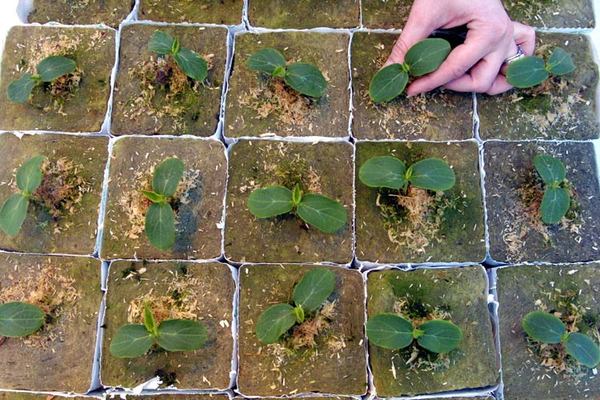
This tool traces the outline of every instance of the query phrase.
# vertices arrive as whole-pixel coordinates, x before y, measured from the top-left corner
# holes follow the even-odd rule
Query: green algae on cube
[[[235,286],[231,270],[227,265],[218,263],[194,263],[170,262],[152,263],[119,261],[111,263],[107,286],[107,308],[104,323],[105,328],[101,371],[102,383],[109,386],[131,388],[141,384],[158,375],[163,382],[161,388],[174,385],[179,389],[225,389],[229,387],[233,353],[232,323]],[[184,319],[200,321],[206,326],[208,338],[202,349],[185,352],[171,352],[152,350],[142,357],[129,359],[115,358],[109,351],[111,341],[119,327],[129,323],[142,323],[144,304],[150,305],[157,322],[169,319]]]
[[[18,191],[15,179],[15,171],[25,162],[36,156],[43,156],[47,159],[41,164],[42,182],[30,199],[26,218],[18,234],[12,238],[0,230],[0,248],[13,251],[40,253],[53,253],[90,255],[94,253],[97,231],[98,212],[101,199],[104,170],[108,157],[108,137],[97,137],[50,134],[38,135],[25,135],[21,138],[9,133],[0,134],[0,158],[4,160],[0,167],[0,205],[10,196]]]
[[[491,139],[518,140],[533,139],[582,140],[599,138],[600,126],[598,121],[597,102],[598,68],[594,60],[589,36],[582,35],[551,33],[538,33],[536,55],[547,57],[554,48],[561,47],[572,56],[576,69],[573,73],[558,77],[554,77],[539,86],[524,90],[513,90],[505,94],[497,96],[478,95],[478,112],[480,123],[480,135],[484,140]]]
[[[488,282],[484,268],[478,267],[421,269],[413,271],[390,269],[368,273],[367,283],[367,309],[369,318],[383,312],[398,314],[415,322],[433,319],[447,319],[460,327],[463,333],[463,340],[458,348],[446,354],[431,353],[415,345],[401,350],[389,350],[369,344],[370,362],[377,394],[381,397],[413,396],[465,389],[476,389],[495,385],[498,381],[499,371],[490,315],[488,309]]]
[[[83,396],[75,396],[64,394],[55,394],[51,395],[45,394],[39,394],[23,392],[12,392],[4,391],[0,393],[0,400],[49,400],[49,396],[53,400],[59,400],[63,398],[73,400],[90,400],[99,397]]]
[[[362,17],[364,26],[368,28],[383,29],[397,28],[398,29],[403,28],[408,18],[413,1],[411,0],[362,0]]]
[[[373,76],[383,66],[389,55],[397,38],[397,34],[357,32],[352,37],[352,65],[354,114],[352,131],[357,139],[401,139],[451,140],[468,139],[473,137],[473,103],[471,94],[463,94],[440,91],[440,90],[410,98],[403,95],[388,103],[374,104],[369,95],[369,86]]]
[[[352,159],[353,147],[347,142],[296,143],[266,140],[241,140],[230,149],[227,212],[225,227],[225,253],[228,258],[240,262],[336,262],[342,264],[352,261],[352,220],[353,210]],[[298,184],[303,191],[324,195],[341,203],[347,211],[347,224],[339,231],[330,235],[308,226],[293,214],[258,220],[247,208],[248,199],[253,190],[270,185],[281,185],[291,190]]]
[[[295,32],[276,32],[256,34],[249,33],[237,34],[235,38],[235,54],[233,71],[230,79],[227,97],[224,128],[226,137],[278,135],[282,137],[289,136],[307,136],[344,137],[348,136],[349,113],[349,84],[348,51],[349,35],[345,33]],[[247,68],[246,62],[251,55],[264,48],[274,48],[282,52],[288,62],[311,63],[321,71],[327,82],[326,94],[318,99],[307,97],[286,86],[280,79],[272,78]]]
[[[33,6],[31,11],[27,17],[28,23],[39,23],[56,22],[69,25],[78,24],[104,24],[116,28],[129,14],[132,10],[135,0],[71,0],[67,1],[45,0],[33,0]]]
[[[237,25],[242,22],[243,0],[140,0],[139,19],[176,23],[205,23],[229,25]]]
[[[364,319],[364,293],[363,278],[358,271],[337,267],[325,267],[335,274],[335,289],[323,307],[292,332],[273,344],[265,345],[257,339],[255,329],[257,320],[263,311],[272,304],[289,302],[292,291],[303,275],[317,266],[310,265],[281,265],[246,265],[240,268],[239,342],[238,391],[246,396],[279,396],[315,392],[345,395],[363,395],[367,390],[366,356],[363,331]]]
[[[220,117],[221,99],[227,55],[227,29],[219,27],[132,24],[123,27],[120,54],[120,64],[115,86],[111,130],[114,135],[135,134],[155,134],[211,136],[215,133]],[[170,58],[160,57],[148,49],[148,43],[155,31],[162,31],[178,39],[181,46],[189,49],[195,52],[208,62],[208,76],[205,82],[198,82],[186,76]]]
[[[99,132],[104,121],[110,92],[111,73],[115,62],[115,30],[91,27],[16,26],[9,31],[5,44],[0,77],[0,130],[44,130],[68,132]],[[10,83],[19,78],[25,73],[35,73],[37,64],[48,56],[63,56],[74,60],[77,66],[74,72],[59,78],[59,80],[36,87],[28,101],[21,103],[11,102],[7,96],[7,89]]]
[[[231,398],[226,394],[214,394],[210,393],[202,394],[171,393],[170,393],[159,393],[161,394],[149,395],[130,395],[126,396],[126,399],[131,400],[196,400],[228,400]]]
[[[504,5],[513,20],[529,25],[542,28],[593,28],[595,25],[593,5],[593,0],[509,0],[504,2]]]
[[[292,28],[301,29],[321,27],[340,28],[351,28],[358,27],[360,18],[360,2],[356,0],[250,0],[248,10],[250,25],[269,28]]]
[[[484,154],[486,197],[490,243],[490,255],[494,260],[504,262],[530,262],[541,261],[557,263],[562,262],[593,261],[598,258],[600,246],[600,221],[597,217],[597,212],[600,207],[600,194],[593,143],[568,142],[556,144],[545,142],[517,142],[509,143],[489,142],[484,145]],[[567,187],[571,194],[571,204],[568,212],[558,224],[548,225],[542,223],[540,209],[543,193],[543,185],[533,165],[534,156],[541,154],[547,154],[561,160],[566,168]]]
[[[3,338],[1,347],[2,355],[0,359],[0,387],[4,389],[19,389],[23,390],[86,393],[91,386],[92,366],[96,340],[97,320],[102,294],[100,287],[100,261],[89,258],[41,256],[0,254],[0,304],[16,301],[25,302],[37,306],[47,314],[46,322],[41,330],[25,338]]]
[[[114,143],[109,174],[108,194],[101,254],[103,258],[182,259],[210,259],[220,256],[222,235],[221,223],[223,215],[227,163],[223,144],[217,140],[203,139],[124,137]],[[151,183],[154,169],[160,163],[170,157],[178,157],[184,163],[184,173],[170,204],[175,210],[176,230],[175,243],[172,249],[162,251],[152,246],[145,232],[145,217],[150,203],[141,191],[152,190]]]
[[[512,400],[546,399],[551,400],[592,400],[600,397],[600,377],[595,370],[580,365],[556,345],[547,345],[541,346],[528,338],[522,327],[522,319],[531,311],[543,311],[553,313],[566,323],[569,332],[577,331],[591,336],[598,343],[598,331],[600,327],[600,296],[597,290],[600,286],[600,263],[581,265],[574,264],[564,265],[535,265],[501,268],[497,270],[497,292],[499,304],[499,334],[501,343],[504,387],[505,398]]]

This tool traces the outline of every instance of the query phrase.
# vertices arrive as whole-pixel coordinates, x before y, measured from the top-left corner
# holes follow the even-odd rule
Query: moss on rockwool
[[[407,20],[413,1],[411,0],[362,0],[362,12],[363,24],[368,28],[381,28],[385,29],[394,28],[403,28]]]
[[[178,23],[182,22],[199,23],[208,23],[230,25],[236,25],[242,23],[242,18],[243,0],[141,0],[140,4],[139,19],[166,22]]]
[[[593,3],[591,0],[510,0],[503,2],[512,19],[532,26],[546,28],[593,28],[595,25]]]
[[[312,0],[293,1],[285,0],[261,0],[249,2],[248,17],[251,25],[260,27],[275,28],[293,28],[302,29],[319,27],[348,28],[358,27],[360,20],[360,2],[356,0],[338,0],[334,1]]]
[[[133,0],[34,0],[32,9],[27,18],[29,23],[35,23],[58,22],[64,24],[105,24],[116,29],[122,21],[128,16],[132,9],[135,1]]]

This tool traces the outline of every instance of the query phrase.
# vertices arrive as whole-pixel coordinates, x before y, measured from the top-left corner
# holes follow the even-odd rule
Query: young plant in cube
[[[162,57],[173,60],[176,64],[186,76],[198,82],[202,82],[207,78],[208,72],[208,63],[195,52],[187,48],[181,46],[179,40],[164,32],[157,30],[152,36],[148,44],[148,49]]]
[[[548,155],[537,155],[534,159],[534,165],[545,186],[543,198],[540,208],[540,212],[542,220],[545,224],[557,224],[567,213],[571,204],[571,194],[566,185],[566,170],[564,165],[560,160]]]
[[[23,302],[11,302],[0,305],[0,337],[25,337],[33,334],[41,329],[44,324],[46,316],[44,312],[37,306]]]
[[[568,52],[561,48],[557,47],[552,52],[546,61],[542,57],[536,56],[527,56],[511,63],[508,67],[506,76],[508,83],[517,88],[530,88],[541,84],[551,77],[564,75],[572,73],[576,68],[571,56]]]
[[[42,86],[49,86],[54,83],[60,78],[68,75],[72,73],[76,70],[77,66],[75,61],[69,58],[61,56],[49,56],[42,60],[36,67],[37,74],[25,73],[18,79],[10,83],[7,89],[7,95],[9,100],[16,103],[24,103],[29,99],[34,88]]]

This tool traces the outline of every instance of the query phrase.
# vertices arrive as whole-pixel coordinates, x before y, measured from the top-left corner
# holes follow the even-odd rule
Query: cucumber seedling
[[[382,313],[374,316],[367,321],[366,330],[367,336],[370,342],[377,346],[385,349],[396,350],[406,348],[416,340],[419,346],[433,353],[447,353],[457,348],[460,344],[463,337],[462,330],[452,322],[445,320],[431,320],[424,323],[417,327],[414,327],[412,322],[398,315],[390,313]]]
[[[276,343],[285,334],[297,324],[302,324],[309,316],[317,313],[335,289],[335,275],[331,270],[324,268],[316,268],[304,274],[302,278],[294,288],[292,295],[292,305],[285,303],[272,305],[260,315],[256,325],[256,336],[262,343],[267,344]]]
[[[562,76],[573,72],[576,68],[571,55],[561,48],[555,48],[546,61],[542,57],[536,56],[527,56],[511,63],[508,67],[506,76],[508,83],[517,88],[530,88],[538,85],[542,83],[552,76]]]
[[[205,326],[198,321],[178,319],[165,320],[157,324],[150,306],[146,303],[144,307],[143,324],[128,324],[119,328],[111,342],[109,350],[112,355],[118,358],[135,358],[143,356],[154,346],[158,347],[169,352],[193,351],[201,348],[207,340],[207,331]]]
[[[184,74],[195,81],[202,82],[208,77],[208,63],[200,56],[196,52],[181,46],[179,40],[162,31],[158,30],[153,33],[148,45],[148,49],[162,57],[172,58]]]
[[[546,224],[557,224],[566,215],[570,207],[571,201],[571,195],[569,190],[565,187],[566,177],[566,170],[564,164],[559,160],[551,156],[545,155],[537,155],[534,159],[534,166],[542,180],[545,187],[540,210],[542,221]]]
[[[274,78],[279,78],[283,80],[285,84],[301,94],[318,99],[324,95],[327,87],[327,82],[319,69],[314,65],[307,63],[287,63],[283,54],[277,50],[272,48],[265,48],[250,56],[246,64],[249,69],[264,73]]]
[[[11,302],[0,305],[0,337],[26,337],[40,330],[44,324],[46,316],[44,312],[38,307],[34,305],[22,302]]]
[[[374,103],[381,103],[391,101],[403,93],[408,83],[410,77],[419,77],[428,74],[437,70],[446,59],[451,51],[451,45],[447,40],[438,38],[430,38],[421,41],[412,46],[406,54],[404,64],[397,63],[389,65],[379,70],[373,77],[370,83],[369,90],[370,97]]]
[[[17,187],[21,192],[15,193],[6,199],[0,209],[0,229],[9,236],[16,236],[19,232],[26,217],[31,197],[41,184],[43,176],[41,168],[42,164],[46,158],[43,156],[35,156],[24,163],[17,169],[16,178]]]
[[[557,317],[551,314],[540,311],[535,311],[527,314],[522,321],[522,326],[527,335],[534,341],[545,344],[558,344],[563,347],[567,354],[574,358],[579,363],[589,368],[596,368],[600,363],[600,349],[597,343],[590,337],[584,334],[576,332],[568,332],[564,323]]]
[[[254,190],[249,196],[247,204],[250,212],[259,219],[270,218],[290,213],[293,213],[299,217],[305,222],[310,225],[325,233],[335,233],[347,224],[347,214],[342,204],[323,195],[310,193],[303,193],[299,185],[297,185],[291,190],[283,186],[271,186]]]
[[[9,101],[17,103],[23,103],[27,101],[32,93],[33,89],[46,83],[51,83],[63,76],[73,73],[77,68],[75,60],[62,56],[49,56],[42,60],[36,67],[36,74],[27,73],[23,74],[20,78],[10,83],[7,89],[7,94]]]

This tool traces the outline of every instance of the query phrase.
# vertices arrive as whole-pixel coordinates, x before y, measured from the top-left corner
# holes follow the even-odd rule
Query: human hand
[[[530,27],[510,20],[500,0],[415,0],[407,22],[391,53],[386,65],[403,62],[406,52],[416,43],[426,38],[436,29],[445,29],[466,25],[468,30],[465,42],[454,49],[438,70],[411,83],[407,90],[407,96],[414,96],[443,86],[448,89],[461,92],[479,92],[494,95],[504,92],[512,88],[502,73],[505,60],[517,53],[519,45],[526,55],[532,55],[535,48],[535,31]]]

